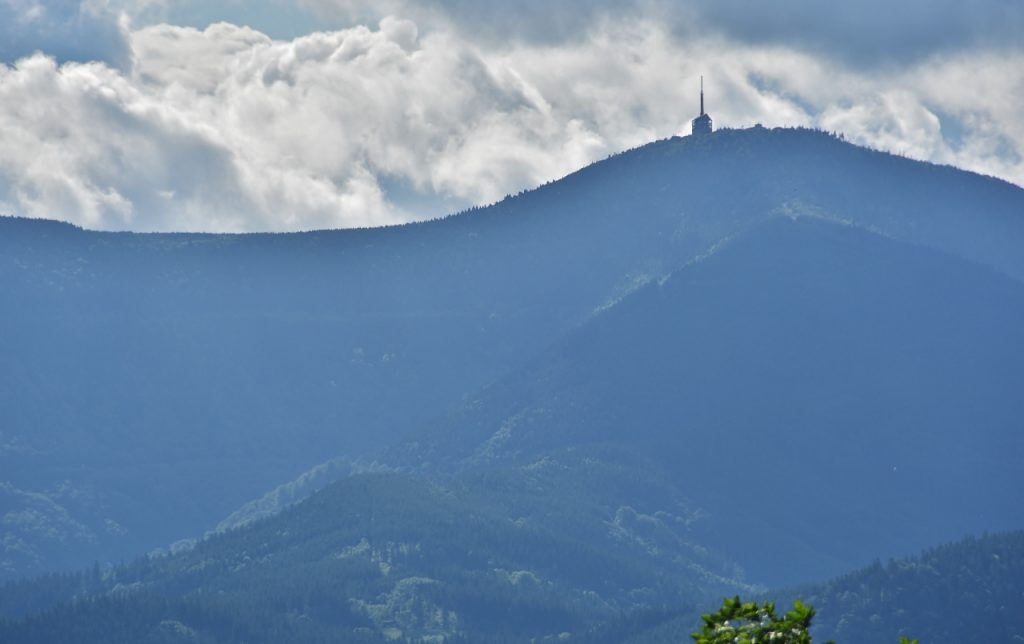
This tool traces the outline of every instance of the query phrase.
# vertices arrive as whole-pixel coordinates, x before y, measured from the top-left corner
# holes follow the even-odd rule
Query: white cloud
[[[813,125],[842,131],[854,140],[920,158],[959,165],[1024,183],[1024,131],[1013,110],[1024,102],[1024,55],[1017,51],[964,53],[954,57],[931,57],[899,69],[869,73],[786,47],[745,45],[716,36],[687,40],[654,20],[596,18],[585,35],[564,41],[472,41],[440,22],[429,28],[388,16],[375,28],[361,26],[279,42],[251,29],[220,23],[202,30],[158,24],[132,33],[134,64],[128,72],[98,63],[60,65],[41,55],[0,70],[0,203],[14,214],[68,219],[92,228],[150,230],[288,230],[389,224],[443,213],[443,209],[487,201],[556,178],[615,151],[688,130],[688,120],[696,114],[696,76],[707,75],[709,109],[718,125]],[[970,95],[950,88],[969,81]],[[417,197],[399,198],[397,185]]]

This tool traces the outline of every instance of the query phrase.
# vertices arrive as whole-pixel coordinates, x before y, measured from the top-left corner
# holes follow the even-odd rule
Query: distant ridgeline
[[[176,637],[207,618],[252,626],[251,632],[330,634],[334,618],[372,641],[383,633],[476,635],[500,620],[518,638],[521,624],[535,625],[531,638],[584,632],[618,613],[672,604],[716,607],[722,594],[823,578],[967,534],[1020,528],[1024,400],[1024,190],[1003,181],[857,147],[820,132],[802,129],[712,130],[703,108],[694,133],[633,149],[522,195],[459,216],[402,227],[277,235],[113,234],[42,221],[0,220],[0,580],[101,564],[76,584],[24,585],[22,611],[0,602],[11,618],[97,590],[96,609],[143,615]],[[203,534],[253,499],[336,457],[373,465],[333,468],[342,481],[274,518],[114,572],[105,565]],[[256,512],[289,504],[286,484]],[[198,611],[165,616],[167,605]]]

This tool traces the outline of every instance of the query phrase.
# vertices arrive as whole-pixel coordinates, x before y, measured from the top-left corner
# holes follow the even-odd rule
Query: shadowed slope
[[[634,294],[563,340],[529,366],[491,386],[429,431],[392,452],[397,462],[428,469],[471,469],[531,460],[554,448],[599,443],[654,459],[685,495],[709,512],[706,540],[740,561],[756,581],[777,584],[833,574],[873,558],[910,552],[937,538],[955,538],[967,532],[1011,528],[1024,522],[1016,491],[1021,488],[1024,403],[1024,286],[992,271],[940,253],[892,241],[852,228],[811,220],[779,220],[751,232],[710,257]]]

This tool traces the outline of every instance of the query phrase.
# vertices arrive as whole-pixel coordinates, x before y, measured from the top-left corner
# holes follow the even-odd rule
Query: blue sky
[[[803,125],[839,131],[856,142],[930,161],[949,163],[1024,185],[1024,3],[1014,1],[874,0],[843,4],[802,1],[530,0],[491,2],[476,0],[220,0],[0,0],[0,213],[63,219],[96,229],[235,231],[373,226],[433,217],[554,179],[616,151],[687,131],[701,73],[706,77],[709,110],[718,126]]]

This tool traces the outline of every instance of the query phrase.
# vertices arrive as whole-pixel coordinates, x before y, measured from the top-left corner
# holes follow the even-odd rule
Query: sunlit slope
[[[644,545],[652,518],[604,506],[635,487],[659,494],[648,476],[593,464],[589,454],[564,454],[529,467],[491,471],[487,476],[442,482],[391,474],[361,474],[339,482],[274,518],[205,541],[193,550],[116,569],[0,587],[0,640],[14,644],[61,641],[90,642],[208,641],[233,642],[422,641],[430,639],[461,642],[531,641],[572,633],[577,637],[635,606],[698,604],[708,594],[739,592],[745,587],[717,573],[730,567],[684,538],[686,508],[671,508],[685,516],[656,550]],[[2,617],[31,617],[5,626]],[[645,499],[634,499],[641,511]],[[558,514],[557,521],[540,520]]]

